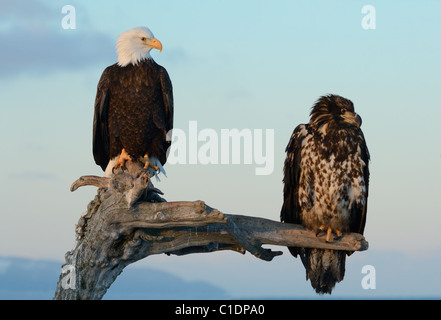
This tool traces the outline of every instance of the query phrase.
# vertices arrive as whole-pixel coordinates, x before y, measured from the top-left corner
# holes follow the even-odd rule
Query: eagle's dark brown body
[[[293,133],[286,149],[286,158],[284,168],[284,201],[281,213],[281,221],[291,223],[300,224],[316,232],[327,229],[343,233],[350,232],[363,233],[366,220],[367,202],[369,183],[369,154],[363,134],[360,128],[361,119],[354,111],[352,101],[335,95],[331,95],[320,98],[311,111],[311,119],[309,123],[297,126]],[[337,282],[341,281],[344,277],[346,255],[351,253],[345,251],[298,248],[289,248],[294,257],[300,256],[305,267],[307,276],[317,293],[330,293]]]
[[[119,155],[123,147],[131,157],[137,158],[148,154],[150,158],[155,157],[164,165],[166,161],[166,153],[171,141],[166,141],[166,133],[173,128],[173,100],[172,85],[166,70],[151,59],[146,59],[135,65],[131,64],[124,67],[115,64],[105,69],[98,84],[95,106],[93,138],[93,151],[95,162],[105,171],[110,159]]]

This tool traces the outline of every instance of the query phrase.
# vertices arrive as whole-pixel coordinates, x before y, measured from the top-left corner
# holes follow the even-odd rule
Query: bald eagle
[[[93,153],[95,161],[105,172],[104,176],[110,176],[114,168],[123,167],[128,160],[138,160],[155,175],[159,171],[165,173],[162,166],[165,164],[170,141],[166,139],[166,135],[173,127],[173,99],[172,84],[166,69],[156,63],[149,54],[152,49],[162,50],[162,43],[155,38],[150,30],[144,27],[137,27],[120,34],[116,45],[118,57],[118,61],[104,70],[98,84],[95,104],[93,126]]]
[[[286,148],[286,159],[284,165],[284,176],[283,205],[281,211],[281,222],[300,224],[320,235],[326,236],[326,241],[337,241],[343,233],[352,232],[363,233],[365,227],[369,184],[369,164],[370,156],[363,133],[360,128],[362,120],[354,111],[354,104],[349,100],[337,95],[327,95],[318,99],[311,111],[309,123],[297,125]],[[345,267],[345,258],[353,252],[334,250],[289,247],[291,253],[295,258],[299,255],[306,270],[306,279],[311,281],[312,286],[318,294],[331,293],[336,283],[344,279]]]

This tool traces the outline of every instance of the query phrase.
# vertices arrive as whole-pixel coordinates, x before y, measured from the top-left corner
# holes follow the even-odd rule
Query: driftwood
[[[128,162],[126,171],[119,169],[112,178],[92,176],[83,176],[72,184],[71,191],[88,184],[99,187],[96,197],[89,204],[87,210],[81,217],[76,227],[77,242],[74,249],[66,253],[64,265],[57,286],[54,299],[101,299],[111,285],[126,266],[150,255],[162,253],[180,255],[227,250],[232,250],[242,253],[249,252],[258,258],[268,261],[283,253],[261,247],[265,244],[271,245],[334,249],[352,251],[366,250],[368,245],[363,236],[355,233],[347,234],[337,241],[329,243],[299,225],[287,224],[261,218],[239,215],[225,214],[207,205],[202,201],[186,202],[167,202],[160,196],[162,192],[152,186],[150,175],[137,164]]]

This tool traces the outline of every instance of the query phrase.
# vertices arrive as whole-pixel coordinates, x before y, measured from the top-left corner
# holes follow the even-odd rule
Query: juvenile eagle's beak
[[[357,124],[358,127],[361,127],[362,123],[362,119],[358,114],[354,114],[356,115],[355,120]]]
[[[348,111],[346,111],[342,116],[345,122],[358,127],[358,128],[361,126],[362,122],[362,120],[360,116],[356,113]]]
[[[150,47],[160,50],[161,53],[162,49],[162,43],[157,39],[155,38],[150,41],[148,41],[147,40],[146,45],[152,46]]]

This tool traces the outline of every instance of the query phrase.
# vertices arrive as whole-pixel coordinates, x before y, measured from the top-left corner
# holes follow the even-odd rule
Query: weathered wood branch
[[[66,261],[59,279],[54,299],[101,299],[109,287],[126,266],[150,255],[162,253],[180,255],[227,250],[231,250],[243,253],[247,251],[262,260],[270,261],[282,252],[263,248],[262,245],[292,246],[356,251],[367,250],[368,244],[362,235],[353,233],[344,235],[341,239],[333,243],[329,243],[299,225],[287,224],[261,218],[239,215],[225,214],[207,205],[202,201],[184,202],[167,202],[158,195],[163,193],[154,187],[150,180],[150,175],[135,164],[128,164],[128,171],[119,171],[111,178],[92,176],[83,176],[73,183],[71,190],[76,190],[79,186],[91,185],[99,187],[96,197],[89,204],[87,210],[81,217],[76,228],[77,241],[74,249],[66,253]]]

